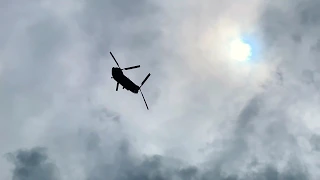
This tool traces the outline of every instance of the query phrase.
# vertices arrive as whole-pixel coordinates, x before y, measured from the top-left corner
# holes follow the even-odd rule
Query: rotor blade
[[[116,91],[118,91],[119,83],[117,83],[116,87]]]
[[[149,110],[147,103],[141,90],[140,91],[140,92],[142,96],[145,103],[147,109]]]
[[[128,68],[124,68],[124,70],[134,69],[135,68],[139,68],[141,66],[139,65],[135,66],[129,67]]]
[[[140,88],[141,88],[148,78],[149,78],[151,74],[149,73],[143,81],[140,86]]]
[[[110,54],[116,63],[119,68],[121,67],[119,65],[112,53],[111,51]]]

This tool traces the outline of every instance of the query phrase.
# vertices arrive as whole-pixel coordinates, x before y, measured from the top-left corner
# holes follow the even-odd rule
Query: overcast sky
[[[157,0],[67,0],[2,0],[0,6],[0,138],[2,145],[0,149],[0,179],[7,180],[216,180],[300,180],[320,178],[319,94],[320,82],[319,54],[320,2],[316,0],[244,0],[240,1],[230,0],[185,0],[181,1]],[[151,76],[142,89],[151,110],[146,110],[141,96],[133,94],[121,88],[116,92],[116,83],[111,78],[111,68],[116,66],[110,55],[111,50],[122,68],[141,64],[141,68],[124,72],[138,85],[150,71]],[[252,58],[243,63],[229,58],[230,38],[247,38],[252,49]]]

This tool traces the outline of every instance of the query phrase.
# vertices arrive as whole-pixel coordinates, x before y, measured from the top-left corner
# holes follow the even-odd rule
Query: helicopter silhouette
[[[118,91],[119,84],[123,86],[123,89],[126,89],[131,92],[136,94],[140,91],[146,106],[149,111],[149,109],[147,103],[143,94],[141,90],[141,88],[149,77],[151,76],[150,72],[142,82],[140,86],[139,86],[132,82],[129,78],[124,75],[123,70],[128,70],[138,68],[140,67],[140,65],[124,68],[122,69],[119,65],[116,59],[113,55],[111,51],[110,54],[116,63],[118,67],[113,67],[112,70],[112,76],[111,78],[115,80],[117,83],[116,87],[116,91]]]

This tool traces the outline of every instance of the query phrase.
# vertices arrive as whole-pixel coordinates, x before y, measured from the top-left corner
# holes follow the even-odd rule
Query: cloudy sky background
[[[319,142],[319,104],[320,72],[318,59],[320,47],[318,34],[320,22],[319,13],[320,3],[315,0],[294,0],[272,1],[252,0],[232,1],[186,0],[182,1],[110,0],[70,1],[52,0],[10,1],[2,0],[0,15],[0,79],[1,115],[0,179],[29,180],[103,180],[204,179],[226,180],[251,179],[267,180],[282,179],[319,179]],[[134,82],[139,84],[150,71],[151,76],[144,86],[143,91],[150,108],[146,110],[141,97],[120,89],[116,92],[116,84],[111,78],[111,67],[116,66],[109,54],[109,50],[113,53],[122,67],[141,64],[141,68],[125,72]],[[247,39],[252,48],[252,59],[242,63],[228,57],[230,40],[238,37]]]

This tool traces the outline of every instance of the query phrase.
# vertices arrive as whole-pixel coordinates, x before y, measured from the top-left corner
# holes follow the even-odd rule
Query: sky
[[[84,0],[80,1],[46,0],[2,0],[0,15],[0,139],[2,143],[0,147],[0,179],[8,180],[219,180],[317,180],[320,176],[319,162],[320,145],[319,122],[320,114],[317,108],[320,104],[319,90],[320,86],[319,52],[320,4],[317,0],[244,0],[240,1],[228,0],[223,1],[211,0],[185,1],[153,0]],[[116,84],[111,77],[111,68],[116,66],[110,55],[111,50],[121,67],[142,65],[138,68],[124,73],[139,85],[149,72],[150,77],[142,88],[150,109],[146,110],[142,97],[120,88],[115,92]],[[242,54],[250,49],[250,57],[239,59],[233,53]],[[248,44],[240,47],[233,44]]]

